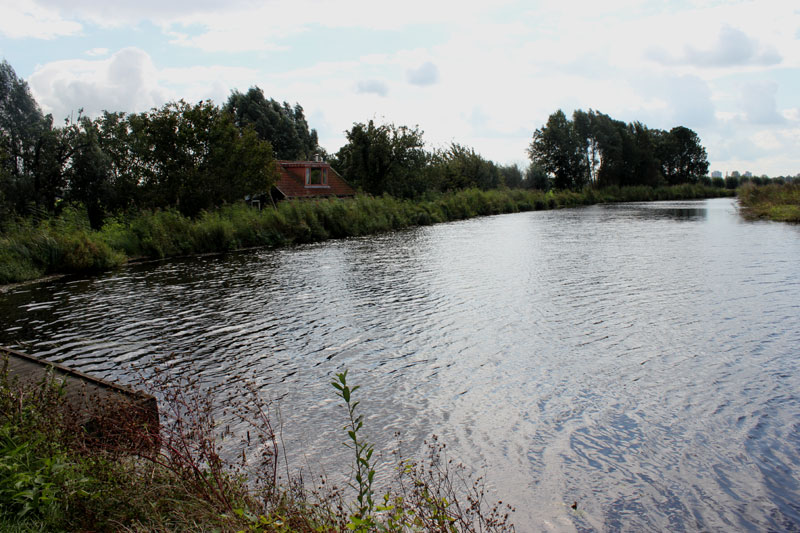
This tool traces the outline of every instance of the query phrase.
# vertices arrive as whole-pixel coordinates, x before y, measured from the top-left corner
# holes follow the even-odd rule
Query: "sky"
[[[370,121],[420,127],[428,148],[446,148],[452,141],[467,146],[496,163],[525,165],[532,134],[557,110],[594,109],[617,119],[667,130],[678,125],[696,130],[707,150],[711,170],[773,176],[800,174],[800,5],[797,1],[631,0],[490,1],[384,0],[139,0],[135,2],[100,0],[0,0],[0,54],[27,83],[43,110],[59,121],[81,110],[91,116],[107,111],[141,112],[181,98],[189,102],[210,99],[222,106],[232,91],[260,87],[268,98],[300,104],[328,153],[338,151],[353,123]]]

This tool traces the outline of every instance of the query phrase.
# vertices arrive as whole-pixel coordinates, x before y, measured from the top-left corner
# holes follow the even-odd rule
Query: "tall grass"
[[[85,212],[75,208],[66,209],[60,217],[12,222],[0,237],[0,284],[34,279],[52,273],[89,272],[105,270],[118,266],[130,259],[143,258],[157,259],[199,253],[221,252],[256,246],[281,246],[371,234],[410,227],[496,214],[579,206],[599,203],[700,198],[733,195],[731,190],[686,184],[672,187],[651,188],[642,186],[596,190],[545,192],[534,190],[487,190],[470,189],[446,194],[430,193],[417,200],[402,200],[386,195],[379,197],[361,195],[351,199],[330,199],[286,201],[260,211],[241,204],[227,205],[193,219],[184,217],[176,210],[147,211],[108,219],[99,232],[90,230]]]
[[[79,273],[103,271],[119,266],[126,261],[125,251],[116,248],[105,240],[102,235],[91,230],[84,213],[74,209],[66,209],[59,218],[55,218],[19,220],[7,225],[7,229],[0,237],[0,283],[9,283],[37,278],[54,273]]]
[[[160,424],[156,446],[132,446],[117,442],[88,440],[79,420],[62,406],[63,385],[49,378],[38,384],[14,382],[0,360],[0,531],[246,531],[254,533],[283,532],[400,532],[413,531],[482,532],[515,531],[509,520],[510,506],[488,505],[482,481],[470,479],[465,470],[446,458],[440,445],[431,446],[429,456],[419,462],[399,460],[395,483],[378,499],[372,499],[372,447],[362,436],[363,421],[350,395],[357,390],[341,378],[340,396],[347,402],[350,422],[348,434],[357,447],[358,469],[349,479],[353,490],[335,488],[322,478],[312,491],[285,463],[286,478],[279,477],[278,462],[286,460],[269,417],[270,407],[253,385],[226,392],[219,387],[204,389],[189,377],[157,373],[147,379],[151,392],[160,396]],[[152,439],[152,430],[128,424],[126,429],[133,438],[138,428],[143,439]],[[217,418],[216,401],[225,405],[224,422]],[[103,424],[128,423],[110,414]]]
[[[783,184],[772,184],[759,186],[749,183],[741,187],[738,192],[739,202],[743,209],[744,214],[749,218],[764,218],[777,221],[792,222],[800,222],[800,184],[795,183]]]

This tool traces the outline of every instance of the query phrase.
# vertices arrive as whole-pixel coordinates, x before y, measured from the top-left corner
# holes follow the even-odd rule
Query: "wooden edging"
[[[101,379],[57,363],[43,360],[7,347],[0,346],[0,369],[7,368],[9,382],[30,385],[45,383],[53,377],[63,381],[63,410],[77,416],[77,421],[94,441],[103,444],[113,443],[131,448],[154,447],[158,440],[159,417],[158,402],[154,396],[114,383]]]
[[[74,378],[93,385],[93,386],[142,401],[155,401],[154,397],[143,392],[134,390],[125,386],[107,381],[55,362],[44,360],[4,346],[0,346],[0,352],[5,353],[9,358],[9,371],[12,376],[16,376],[24,380],[30,376],[18,376],[19,372],[13,363],[13,358],[17,358],[32,367],[39,367],[44,371],[50,369],[66,376]],[[36,377],[38,382],[44,375]],[[20,365],[16,365],[18,369]]]

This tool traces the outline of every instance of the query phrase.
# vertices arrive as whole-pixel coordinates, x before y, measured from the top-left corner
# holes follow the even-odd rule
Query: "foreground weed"
[[[306,491],[301,472],[293,473],[286,463],[286,479],[280,480],[278,464],[286,461],[270,418],[271,404],[256,385],[205,387],[195,379],[157,371],[146,380],[147,388],[161,399],[160,428],[156,437],[148,425],[123,423],[127,438],[99,442],[63,404],[63,386],[51,378],[38,386],[10,382],[4,370],[0,375],[0,531],[239,531],[255,533],[294,532],[454,532],[513,531],[499,505],[488,507],[481,479],[470,485],[466,470],[442,459],[444,445],[432,445],[430,455],[420,462],[399,461],[398,480],[381,498],[376,498],[373,487],[375,472],[373,446],[363,437],[364,419],[354,395],[360,387],[348,384],[346,371],[338,375],[333,383],[348,412],[346,431],[355,462],[350,483],[357,495],[352,505],[346,505],[343,491],[320,478],[320,486]]]
[[[353,395],[360,387],[348,385],[346,372],[337,373],[332,385],[345,403],[348,413],[347,433],[349,440],[344,444],[354,452],[353,482],[349,485],[357,492],[355,511],[350,514],[346,528],[359,533],[378,532],[432,532],[453,533],[514,532],[510,519],[513,508],[500,502],[490,506],[486,498],[486,486],[483,478],[472,479],[467,473],[467,468],[446,457],[445,447],[434,435],[429,443],[427,456],[424,461],[398,460],[396,483],[386,492],[377,504],[374,500],[373,482],[375,471],[372,459],[374,448],[360,433],[363,428],[363,416],[358,411],[359,401],[354,400]]]
[[[354,475],[355,483],[351,485],[357,492],[358,511],[351,516],[348,528],[359,532],[365,532],[375,528],[373,493],[372,487],[375,471],[371,461],[374,450],[373,446],[362,438],[359,433],[363,426],[363,416],[357,413],[357,408],[360,402],[352,400],[352,395],[360,386],[349,387],[346,380],[347,371],[336,374],[337,380],[332,382],[332,386],[337,390],[337,395],[344,400],[348,410],[349,421],[346,427],[350,441],[344,444],[353,450],[355,455]]]

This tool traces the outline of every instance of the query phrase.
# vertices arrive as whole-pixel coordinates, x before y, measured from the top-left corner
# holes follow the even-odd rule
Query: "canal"
[[[341,444],[346,413],[329,384],[335,373],[347,369],[350,382],[359,385],[367,437],[386,453],[379,461],[381,477],[390,476],[393,449],[413,458],[424,454],[424,440],[436,434],[452,456],[486,479],[491,497],[515,504],[518,531],[597,531],[799,530],[800,521],[800,227],[740,219],[732,198],[701,201],[619,204],[488,217],[391,233],[277,250],[263,250],[135,265],[93,278],[70,278],[18,287],[0,294],[0,343],[105,378],[131,384],[157,367],[222,386],[253,379],[264,397],[274,401],[291,467],[314,472],[347,472],[350,454]]]

